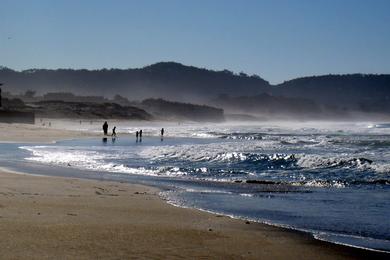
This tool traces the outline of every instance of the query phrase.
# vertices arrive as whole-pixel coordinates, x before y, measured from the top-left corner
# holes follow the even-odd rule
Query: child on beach
[[[116,126],[114,126],[114,128],[112,130],[112,136],[115,137],[116,137]]]

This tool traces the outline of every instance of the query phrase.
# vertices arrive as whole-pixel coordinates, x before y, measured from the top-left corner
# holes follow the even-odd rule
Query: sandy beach
[[[315,240],[309,235],[260,224],[243,221],[190,209],[178,208],[168,204],[159,197],[157,189],[139,185],[67,178],[35,176],[13,173],[3,168],[0,173],[0,246],[2,259],[41,259],[50,258],[79,259],[110,259],[149,258],[157,259],[198,258],[237,259],[242,258],[257,259],[350,259],[374,257],[383,259],[388,255],[336,245]],[[14,125],[0,124],[0,141],[45,142],[63,139],[88,137],[86,133],[74,131],[58,130],[25,125]]]
[[[88,134],[85,132],[79,131],[65,130],[61,130],[48,127],[39,127],[35,125],[23,124],[8,124],[0,123],[0,142],[40,142],[45,143],[52,142],[58,140],[87,137],[93,136],[93,134]]]

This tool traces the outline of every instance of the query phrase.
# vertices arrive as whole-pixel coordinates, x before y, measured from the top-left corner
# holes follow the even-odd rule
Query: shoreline
[[[0,168],[0,235],[11,238],[0,243],[0,248],[14,248],[3,255],[12,258],[46,258],[59,257],[93,258],[100,257],[110,258],[145,257],[174,257],[255,258],[318,258],[322,259],[347,258],[365,258],[369,257],[384,258],[389,257],[386,253],[340,245],[315,239],[310,233],[273,226],[264,223],[250,222],[195,209],[175,206],[164,201],[158,194],[157,188],[142,185],[102,180],[92,180],[64,177],[32,175],[28,173],[12,172]],[[89,137],[84,133],[49,129],[51,138],[61,139],[65,137],[78,138]],[[21,141],[38,140],[40,136],[27,136],[30,129],[26,128]],[[40,133],[47,139],[45,128]],[[117,232],[106,232],[113,229]]]
[[[208,248],[204,256],[230,258],[288,258],[356,259],[372,257],[385,259],[389,254],[363,249],[350,247],[316,239],[309,233],[230,217],[196,209],[179,207],[168,203],[160,197],[158,188],[142,185],[100,180],[89,180],[76,178],[33,175],[17,172],[7,172],[7,169],[0,169],[0,235],[7,236],[4,231],[17,227],[19,235],[13,234],[11,241],[0,242],[0,248],[17,247],[27,236],[36,239],[35,233],[29,234],[31,228],[45,234],[34,242],[34,247],[43,249],[35,252],[37,259],[47,254],[51,257],[59,256],[57,249],[48,254],[46,250],[50,250],[54,247],[62,248],[61,240],[56,241],[57,236],[71,235],[66,230],[54,231],[55,236],[50,242],[46,241],[51,234],[47,234],[47,229],[76,224],[79,227],[71,232],[95,234],[97,239],[93,244],[108,243],[106,234],[100,234],[99,228],[132,226],[125,231],[132,235],[135,228],[146,244],[142,243],[142,248],[148,247],[157,242],[151,251],[137,256],[157,256],[163,248],[158,247],[160,243],[179,244],[181,248],[191,251],[195,250],[196,255],[180,255],[180,257],[197,257],[205,253],[203,248],[193,247],[197,243],[213,242],[212,248]],[[107,249],[110,253],[100,251],[98,247],[94,247],[93,252],[81,250],[71,251],[61,256],[79,257],[81,252],[87,254],[81,258],[97,257],[116,258],[118,252]],[[112,243],[126,245],[126,253],[129,258],[140,245],[135,246],[126,240],[117,241],[114,236],[109,244],[115,248]],[[99,209],[107,207],[106,202],[111,202],[109,208],[119,202],[115,212],[103,213]],[[6,251],[3,256],[22,258],[33,253],[28,250],[24,253],[15,255],[12,250],[8,256]],[[172,235],[164,233],[168,230],[179,239],[166,239]],[[132,216],[134,208],[146,212],[135,213],[136,217]],[[5,192],[3,188],[10,186],[13,193]],[[145,233],[151,232],[160,239],[148,236]],[[125,193],[130,197],[118,199],[123,196],[118,192]],[[26,204],[26,196],[34,202]],[[75,239],[74,244],[83,243],[79,239]],[[89,230],[88,224],[98,229]],[[189,240],[182,243],[187,236],[192,236]],[[12,184],[6,180],[18,180]],[[150,231],[150,226],[159,229]],[[157,213],[155,217],[147,213]],[[60,199],[66,199],[65,205]],[[88,216],[81,216],[84,211]],[[106,214],[112,217],[106,219]],[[71,245],[69,250],[77,245]],[[105,200],[104,205],[99,201]],[[20,203],[24,207],[17,207]],[[128,212],[124,216],[122,211]],[[51,245],[45,248],[46,243]],[[173,255],[173,251],[168,253]]]
[[[226,217],[230,218],[234,220],[239,220],[249,222],[256,224],[264,225],[279,229],[285,230],[287,232],[291,232],[300,234],[304,236],[308,236],[317,241],[322,242],[329,244],[348,248],[366,251],[390,256],[390,251],[386,251],[375,249],[364,247],[357,246],[349,244],[344,243],[340,243],[319,238],[316,238],[314,234],[309,231],[301,230],[296,228],[288,227],[271,223],[262,222],[254,220],[241,218],[230,215],[225,215],[215,212],[208,210],[197,208],[185,207],[177,205],[168,201],[165,202],[168,203],[168,204],[178,208],[188,209],[192,209],[207,213],[207,214],[218,215],[222,215]],[[161,199],[165,201],[163,198]]]

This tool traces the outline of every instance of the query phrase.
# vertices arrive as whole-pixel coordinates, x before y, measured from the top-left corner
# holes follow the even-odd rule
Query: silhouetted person
[[[116,137],[116,126],[114,126],[114,128],[112,130],[112,136],[115,137]]]
[[[139,134],[140,139],[142,139],[142,129],[141,131],[140,129]]]
[[[161,141],[163,141],[164,133],[164,128],[162,128],[161,131]]]
[[[108,124],[106,120],[103,125],[103,129],[104,135],[107,135],[108,131]]]

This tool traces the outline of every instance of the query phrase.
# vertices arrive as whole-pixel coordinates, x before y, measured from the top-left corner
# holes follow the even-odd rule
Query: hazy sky
[[[125,1],[103,0],[35,0],[0,0],[0,64],[14,69],[41,68],[130,68],[141,67],[160,61],[175,61],[190,65],[220,70],[225,68],[238,72],[242,71],[259,75],[272,83],[277,83],[299,76],[335,73],[390,73],[390,0],[259,0],[255,1],[247,0],[154,0]]]

